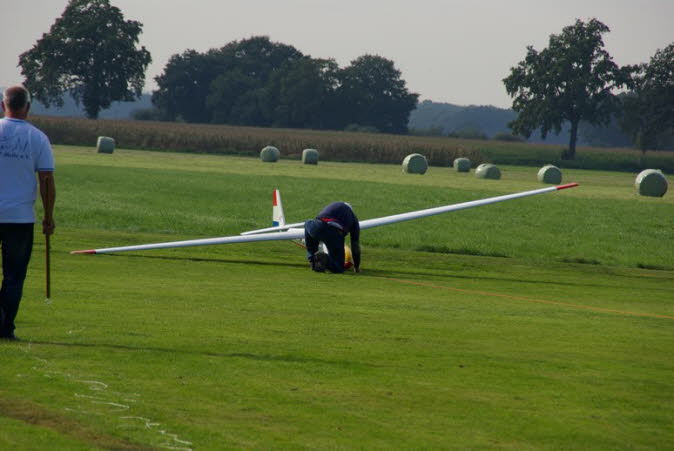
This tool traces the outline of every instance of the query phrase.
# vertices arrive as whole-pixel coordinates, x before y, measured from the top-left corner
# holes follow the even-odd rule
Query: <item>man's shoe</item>
[[[311,261],[311,267],[313,271],[318,272],[324,272],[327,268],[329,259],[327,254],[323,252],[317,252],[313,257]]]

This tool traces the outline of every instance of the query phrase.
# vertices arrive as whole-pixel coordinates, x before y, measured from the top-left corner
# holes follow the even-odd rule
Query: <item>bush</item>
[[[500,132],[496,134],[495,134],[493,138],[492,139],[496,141],[513,142],[522,142],[526,141],[522,137],[505,132]]]
[[[372,126],[356,124],[350,124],[345,127],[344,131],[350,132],[373,133],[379,133],[379,131],[376,127]]]
[[[133,120],[146,121],[157,121],[164,120],[162,113],[158,110],[154,108],[144,108],[135,110],[131,113],[131,117]]]
[[[465,128],[463,129],[458,129],[452,132],[447,136],[461,139],[482,140],[487,140],[488,136],[481,130],[474,128]]]

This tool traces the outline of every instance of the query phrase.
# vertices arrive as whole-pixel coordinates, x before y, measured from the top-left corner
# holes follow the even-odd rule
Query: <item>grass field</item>
[[[580,182],[578,188],[363,232],[363,273],[338,275],[310,273],[299,248],[287,242],[218,246],[93,256],[68,254],[69,250],[232,234],[270,224],[272,188],[281,188],[288,221],[299,221],[314,215],[327,201],[350,200],[361,219],[541,187],[534,168],[503,167],[501,181],[483,180],[445,168],[431,168],[425,176],[403,175],[398,166],[334,163],[304,166],[295,160],[263,165],[258,159],[131,151],[102,155],[85,148],[57,147],[57,231],[53,243],[53,303],[44,303],[44,244],[38,236],[18,322],[19,343],[0,343],[0,449],[241,449],[354,448],[671,449],[674,439],[674,197],[645,198],[634,195],[633,174],[566,170],[564,182]]]

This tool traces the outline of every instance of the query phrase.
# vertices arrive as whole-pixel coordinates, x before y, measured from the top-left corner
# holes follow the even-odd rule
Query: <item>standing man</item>
[[[0,120],[0,236],[3,276],[0,292],[0,339],[16,340],[14,321],[18,311],[33,244],[33,231],[35,220],[33,206],[37,196],[36,172],[44,211],[42,225],[43,233],[51,235],[54,230],[53,210],[55,198],[54,169],[54,160],[50,143],[45,134],[26,121],[30,107],[30,95],[23,86],[13,86],[4,91],[2,106],[5,117]]]
[[[350,234],[354,268],[354,272],[359,272],[361,256],[359,241],[360,228],[358,219],[349,204],[344,202],[335,202],[325,207],[315,219],[305,221],[305,242],[310,263],[313,271],[322,272],[328,269],[334,273],[343,273],[345,269],[344,264],[345,259],[344,242],[346,234]],[[318,251],[320,242],[324,243],[328,249],[328,254]]]

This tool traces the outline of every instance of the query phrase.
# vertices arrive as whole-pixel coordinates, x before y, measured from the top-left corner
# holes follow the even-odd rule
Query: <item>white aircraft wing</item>
[[[359,223],[361,230],[379,226],[391,224],[440,214],[494,203],[556,191],[562,189],[578,186],[576,182],[565,185],[550,187],[518,193],[500,196],[484,199],[449,205],[422,210],[361,221]]]
[[[242,243],[264,241],[289,240],[304,239],[304,229],[292,229],[287,231],[247,236],[241,236],[241,235],[222,237],[170,242],[127,246],[107,248],[72,251],[71,254],[95,254],[142,250],[184,247],[209,245]]]
[[[292,240],[302,239],[304,235],[304,228],[292,228],[283,230],[304,223],[297,223],[286,226],[273,227],[249,232],[241,235],[213,238],[169,242],[84,250],[74,251],[70,254],[94,254],[155,249],[224,244],[243,243],[265,241]],[[425,217],[514,199],[546,193],[577,186],[576,182],[564,185],[549,187],[528,191],[478,200],[427,209],[361,221],[359,222],[361,230]]]

